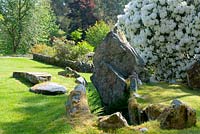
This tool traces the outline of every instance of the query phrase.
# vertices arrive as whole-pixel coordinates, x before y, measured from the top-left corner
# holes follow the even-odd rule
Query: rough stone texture
[[[48,95],[52,95],[65,94],[66,92],[66,88],[63,86],[56,83],[50,82],[46,82],[44,83],[38,84],[30,88],[30,91],[36,93]]]
[[[155,120],[159,118],[159,117],[163,112],[166,107],[165,105],[157,104],[152,104],[148,105],[146,108],[145,107],[143,111],[144,111],[147,116],[148,121],[153,120]]]
[[[78,84],[80,85],[76,85],[74,89],[74,91],[79,91],[84,93],[85,95],[86,93],[86,89],[84,85],[82,84]]]
[[[79,84],[83,84],[85,86],[88,84],[85,78],[83,77],[79,77],[75,79],[77,80],[75,82]]]
[[[131,47],[131,45],[124,39],[120,35],[113,32],[109,32],[102,44],[98,46],[95,53],[93,63],[94,61],[94,66],[95,66],[93,75],[92,75],[91,79],[94,85],[98,91],[102,100],[103,105],[108,113],[111,113],[108,111],[113,111],[113,106],[122,107],[127,107],[127,103],[129,92],[128,86],[126,81],[133,72],[135,72],[139,74],[144,70],[143,65],[144,67],[144,63],[140,56],[136,53],[135,49]],[[119,104],[119,102],[127,102],[125,103]]]
[[[137,102],[137,101],[134,96],[132,97],[128,100],[128,106],[129,118],[131,125],[137,125],[141,123],[141,117],[139,105]]]
[[[90,114],[90,111],[86,95],[86,91],[85,87],[81,84],[75,87],[73,91],[71,91],[67,102],[66,105],[66,110],[68,115],[72,117],[83,116],[85,114]]]
[[[74,70],[69,67],[67,67],[66,66],[65,71],[58,72],[58,75],[61,75],[67,77],[73,77],[77,78],[80,77],[80,76],[77,71]]]
[[[16,78],[20,78],[25,79],[32,83],[33,84],[37,84],[42,82],[51,81],[51,79],[52,75],[47,73],[41,72],[13,72],[13,77]]]
[[[199,61],[195,63],[188,69],[187,74],[187,78],[188,84],[191,88],[196,89],[200,89],[200,61]]]
[[[47,56],[39,54],[33,54],[33,60],[39,61],[40,62],[49,64],[54,65],[65,68],[65,67],[69,67],[79,72],[84,72],[89,73],[93,72],[93,66],[94,68],[93,64],[91,64],[79,61],[63,60],[58,59],[54,57]]]
[[[188,128],[194,126],[195,126],[197,118],[196,117],[196,111],[188,106],[182,103],[179,104],[175,103],[177,104],[172,103],[172,106],[169,107],[165,109],[161,115],[160,114],[160,118],[159,116],[161,122],[160,123],[160,127],[166,129],[181,129]]]
[[[98,124],[99,127],[102,128],[111,129],[115,129],[124,127],[128,126],[128,124],[126,120],[122,115],[120,112],[118,112],[111,115],[105,116],[103,116],[99,117]]]

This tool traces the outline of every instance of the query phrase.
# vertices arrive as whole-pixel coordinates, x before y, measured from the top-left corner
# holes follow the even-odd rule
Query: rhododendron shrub
[[[200,16],[199,7],[200,3],[199,0],[136,0],[132,0],[129,4],[125,6],[124,14],[118,16],[118,21],[116,25],[120,29],[124,32],[131,45],[135,48],[145,61],[148,68],[154,69],[154,74],[156,79],[161,81],[162,80],[166,81],[178,79],[186,79],[186,71],[188,67],[200,58]]]

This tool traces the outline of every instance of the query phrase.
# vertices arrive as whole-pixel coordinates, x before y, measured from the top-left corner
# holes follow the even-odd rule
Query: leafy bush
[[[86,41],[81,41],[83,42],[78,42],[77,47],[78,47],[80,52],[78,52],[82,54],[81,55],[87,54],[89,52],[93,52],[94,51],[94,47],[91,45]]]
[[[76,58],[73,56],[72,55],[72,47],[75,46],[75,42],[71,42],[66,40],[67,41],[63,41],[59,39],[58,41],[57,39],[54,43],[54,47],[56,51],[56,56],[57,58],[63,60],[65,59],[72,60]]]
[[[103,40],[107,34],[110,30],[109,26],[103,21],[98,21],[100,22],[95,22],[97,23],[93,26],[88,28],[86,32],[86,41],[89,41],[87,42],[95,47],[95,48],[102,43]]]
[[[57,41],[57,44],[55,44],[56,56],[57,58],[61,59],[65,60],[63,59],[72,60],[77,60],[84,61],[85,59],[85,55],[88,53],[93,51],[93,46],[92,46],[85,41],[79,42],[75,46],[75,42],[66,40],[64,42],[60,41]]]
[[[83,31],[80,29],[78,29],[74,31],[70,34],[71,39],[75,41],[76,42],[80,41],[82,39]]]
[[[55,49],[52,47],[48,46],[44,44],[35,44],[31,49],[31,53],[40,54],[51,56],[54,56],[55,54]]]
[[[170,81],[176,79],[186,79],[186,71],[189,66],[198,59],[200,58],[200,15],[199,8],[200,2],[198,1],[193,2],[192,0],[144,0],[146,1],[138,0],[133,0],[124,8],[125,14],[118,16],[118,21],[117,25],[126,35],[131,44],[135,47],[138,52],[143,58],[149,68],[154,68],[155,73],[155,77],[159,80]]]

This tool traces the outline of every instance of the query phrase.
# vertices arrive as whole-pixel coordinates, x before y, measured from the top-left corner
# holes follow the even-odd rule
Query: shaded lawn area
[[[40,63],[29,59],[23,58],[0,58],[0,127],[0,134],[59,134],[78,134],[76,133],[84,134],[95,134],[104,133],[103,131],[92,125],[94,122],[88,122],[85,120],[77,119],[77,126],[73,127],[70,125],[70,120],[67,118],[65,110],[65,103],[70,90],[72,90],[76,84],[74,82],[75,78],[66,78],[57,75],[58,72],[64,70],[57,67]],[[188,89],[185,85],[170,85],[166,83],[159,83],[157,84],[145,84],[139,89],[138,93],[145,97],[145,101],[141,99],[137,101],[144,106],[153,103],[158,103],[169,104],[174,99],[179,99],[183,101],[192,107],[196,109],[197,113],[197,125],[198,126],[182,130],[160,130],[158,121],[151,121],[138,126],[132,126],[125,128],[119,129],[115,131],[110,131],[110,133],[123,134],[132,134],[139,133],[133,130],[143,127],[147,127],[149,129],[148,133],[153,134],[200,134],[200,92]],[[66,95],[52,96],[46,96],[32,93],[28,91],[31,84],[25,81],[20,81],[15,79],[11,77],[13,71],[26,71],[47,72],[53,75],[52,81],[64,85],[68,89],[68,93]],[[91,93],[94,88],[89,78],[91,74],[80,73],[85,77],[89,84],[88,89],[88,95],[94,96],[88,98],[90,106],[90,108],[94,109],[98,107],[99,99]],[[81,125],[82,122],[86,122],[85,125]]]
[[[50,133],[55,134],[66,133],[70,133],[71,127],[68,122],[65,115],[65,103],[67,99],[67,95],[51,96],[47,96],[36,94],[29,92],[29,87],[32,85],[25,81],[20,81],[12,77],[12,72],[17,71],[26,71],[47,72],[53,75],[52,81],[63,85],[67,87],[68,92],[74,88],[75,84],[73,78],[66,78],[57,75],[58,72],[64,70],[57,67],[40,63],[29,59],[23,58],[0,58],[0,133],[7,134],[23,134]]]

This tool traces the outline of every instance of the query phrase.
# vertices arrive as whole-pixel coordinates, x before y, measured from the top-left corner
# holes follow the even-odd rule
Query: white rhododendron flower
[[[133,0],[126,5],[124,10],[124,14],[118,16],[118,21],[116,26],[124,32],[127,38],[132,45],[143,58],[146,63],[147,67],[154,69],[155,73],[155,79],[160,80],[168,81],[176,79],[186,79],[186,71],[195,61],[200,59],[200,0]]]

